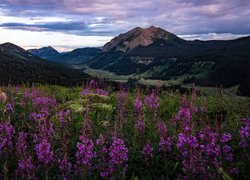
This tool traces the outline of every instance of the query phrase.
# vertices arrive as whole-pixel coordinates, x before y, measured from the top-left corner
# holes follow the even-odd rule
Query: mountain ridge
[[[38,57],[34,55],[20,47],[14,44],[10,43],[0,44],[0,84],[2,85],[11,83],[11,84],[34,83],[38,82],[39,83],[55,84],[68,85],[76,85],[89,78],[92,78],[89,75],[78,70],[72,69],[63,64],[49,61]]]
[[[60,54],[57,50],[50,46],[46,46],[48,47],[43,47],[36,49],[32,49],[26,50],[31,53],[32,53],[32,54],[45,59],[49,59],[56,56],[59,56]]]

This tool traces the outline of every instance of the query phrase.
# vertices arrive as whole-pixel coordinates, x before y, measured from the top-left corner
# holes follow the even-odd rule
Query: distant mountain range
[[[73,69],[71,69],[63,64],[49,61],[40,58],[40,57],[36,56],[25,50],[13,44],[9,43],[0,44],[0,85],[7,84],[12,83],[10,84],[30,83],[37,82],[42,83],[68,85],[75,85],[91,77],[83,72]]]
[[[31,49],[27,51],[31,53],[33,53],[32,54],[48,60],[55,61],[68,64],[79,65],[88,63],[91,59],[103,51],[99,48],[80,48],[73,50],[69,52],[60,53],[50,46],[49,47],[45,47],[38,49]]]
[[[46,47],[44,47],[37,49],[32,49],[26,50],[32,54],[45,59],[48,59],[56,57],[60,55],[60,53],[52,47],[50,46]]]
[[[195,83],[201,86],[218,86],[222,85],[226,87],[238,86],[238,94],[250,95],[250,37],[244,37],[234,40],[225,40],[199,41],[201,40],[187,41],[180,38],[174,34],[157,27],[152,26],[145,29],[138,27],[131,30],[114,38],[109,42],[104,45],[102,49],[98,48],[82,48],[76,49],[70,52],[60,53],[50,46],[38,49],[33,49],[26,51],[8,44],[2,45],[0,47],[5,47],[5,50],[1,50],[1,56],[9,54],[6,49],[11,49],[11,54],[7,57],[12,61],[15,59],[26,63],[31,61],[34,64],[44,66],[43,71],[52,65],[59,66],[58,62],[68,65],[80,65],[89,66],[90,68],[106,70],[114,73],[118,75],[134,75],[137,77],[146,79],[175,80],[182,84]],[[23,72],[24,75],[26,71],[31,69],[27,68]],[[47,65],[42,65],[44,63]]]

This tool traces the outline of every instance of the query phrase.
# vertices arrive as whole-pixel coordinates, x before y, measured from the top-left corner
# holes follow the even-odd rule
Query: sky
[[[177,35],[182,38],[189,40],[198,39],[204,40],[221,39],[233,39],[244,36],[250,35],[250,0],[0,0],[0,43],[9,42],[22,46],[26,49],[47,46],[52,46],[60,51],[67,51],[81,47],[99,47],[103,45],[114,37],[131,29],[137,27],[141,27],[145,28],[153,25],[164,29]]]

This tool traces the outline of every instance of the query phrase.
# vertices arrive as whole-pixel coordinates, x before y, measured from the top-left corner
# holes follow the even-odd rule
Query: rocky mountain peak
[[[105,52],[110,51],[108,50],[115,49],[116,51],[120,51],[125,52],[133,49],[139,46],[147,46],[153,43],[158,39],[167,41],[171,39],[171,40],[176,39],[180,39],[175,35],[163,29],[156,27],[152,26],[144,29],[143,28],[137,27],[127,32],[128,33],[121,34],[113,39],[111,41],[104,45],[103,50]]]

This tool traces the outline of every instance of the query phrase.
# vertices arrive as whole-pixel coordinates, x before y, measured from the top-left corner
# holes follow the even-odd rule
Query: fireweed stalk
[[[11,155],[13,152],[12,153],[13,147],[13,139],[15,134],[15,130],[13,126],[12,126],[10,122],[3,122],[1,123],[0,124],[0,162],[2,161],[4,162],[3,169],[3,176],[6,180],[8,177],[8,170],[9,172],[8,165],[8,159]],[[0,176],[1,178],[1,174],[0,172]]]
[[[57,153],[58,164],[61,172],[62,178],[65,178],[70,175],[72,166],[72,164],[70,160],[68,154],[71,152],[68,152],[70,148],[69,145],[70,144],[69,133],[68,129],[70,124],[71,124],[70,110],[63,110],[59,112],[59,129],[58,136],[60,137],[59,141],[59,145],[60,145],[58,150]]]
[[[20,174],[24,180],[25,177],[29,179],[35,178],[35,164],[34,164],[32,156],[29,154],[28,149],[29,148],[26,140],[27,138],[27,133],[21,132],[19,132],[18,135],[18,139],[16,144],[16,148],[17,156],[19,159],[18,164],[18,168],[17,173]]]
[[[120,125],[120,131],[123,131],[124,117],[125,108],[126,98],[127,95],[125,91],[123,89],[121,90],[117,93],[118,101],[118,106],[117,104],[119,117],[120,123],[119,121]]]
[[[156,95],[156,91],[153,90],[150,95],[145,96],[144,101],[145,106],[148,108],[150,114],[152,114],[151,116],[153,124],[154,123],[156,123],[156,119],[157,111],[159,107],[159,98],[157,94]]]

